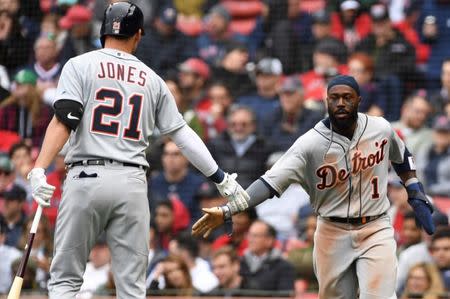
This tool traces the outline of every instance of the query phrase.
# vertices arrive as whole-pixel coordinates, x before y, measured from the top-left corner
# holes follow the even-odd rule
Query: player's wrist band
[[[223,205],[225,206],[221,206],[222,211],[223,213],[224,221],[232,220],[231,219],[232,215],[230,207],[227,205]]]
[[[405,182],[405,187],[407,187],[412,184],[417,183],[419,182],[418,178],[414,177],[409,179]]]
[[[225,173],[219,167],[216,172],[212,175],[208,177],[215,183],[218,184],[222,183],[225,177]]]

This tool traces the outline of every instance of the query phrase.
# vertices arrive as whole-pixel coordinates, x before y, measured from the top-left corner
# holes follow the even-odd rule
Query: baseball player
[[[163,80],[132,54],[144,33],[142,11],[135,5],[128,2],[115,2],[106,9],[101,29],[101,41],[104,48],[81,55],[69,60],[64,67],[59,81],[54,107],[55,115],[47,129],[43,145],[34,168],[28,175],[32,188],[33,197],[42,206],[49,206],[54,187],[47,184],[45,170],[62,147],[69,140],[68,152],[65,160],[68,169],[55,232],[55,249],[50,271],[49,298],[74,298],[79,290],[89,253],[99,234],[105,231],[112,258],[112,267],[118,298],[145,298],[145,277],[148,260],[149,212],[145,169],[148,165],[144,153],[149,141],[149,137],[156,128],[163,134],[169,136],[179,147],[192,164],[215,182],[221,194],[234,198],[245,197],[246,193],[236,182],[235,177],[220,170],[201,140],[187,125],[178,111],[174,100]]]
[[[408,201],[415,211],[417,219],[429,235],[435,231],[431,217],[432,208],[425,195],[422,185],[415,176],[415,170],[411,155],[401,140],[385,119],[366,115],[357,112],[361,99],[358,85],[352,76],[337,76],[330,81],[327,91],[327,101],[329,117],[321,121],[298,139],[276,164],[246,190],[250,197],[249,201],[232,200],[224,206],[204,210],[205,214],[193,227],[193,234],[206,236],[216,227],[246,206],[253,207],[266,199],[284,192],[291,183],[299,183],[309,193],[314,210],[319,215],[313,255],[315,271],[319,284],[319,297],[328,299],[339,298],[343,299],[356,298],[358,291],[360,299],[395,298],[395,284],[397,264],[396,257],[396,244],[393,230],[386,212],[390,205],[386,195],[388,170],[391,161],[393,167],[404,183],[408,193]]]

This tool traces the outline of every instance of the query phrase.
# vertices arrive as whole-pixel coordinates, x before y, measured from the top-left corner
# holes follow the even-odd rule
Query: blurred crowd
[[[398,245],[399,266],[397,288],[399,298],[440,298],[450,291],[450,146],[450,0],[131,0],[143,10],[145,18],[145,33],[135,55],[164,79],[188,125],[204,140],[215,159],[224,171],[238,174],[238,182],[245,188],[272,166],[297,138],[326,116],[324,100],[328,80],[337,74],[351,74],[360,85],[362,98],[360,112],[386,117],[414,155],[417,173],[435,206],[434,220],[439,230],[431,237],[422,233],[407,202],[407,195],[396,174],[389,177],[388,194],[391,205],[390,213]],[[150,245],[147,285],[149,294],[190,295],[271,295],[314,294],[318,288],[312,261],[316,216],[311,209],[308,196],[300,185],[293,185],[279,198],[273,197],[252,210],[233,216],[233,236],[220,229],[207,239],[192,239],[189,228],[201,215],[201,208],[216,206],[225,203],[215,186],[193,168],[174,143],[156,132],[148,151],[148,196],[152,219],[149,225]],[[26,176],[32,168],[48,124],[53,115],[52,105],[61,69],[70,58],[101,47],[99,35],[103,12],[110,0],[1,0],[0,5],[0,294],[8,292],[22,253],[36,208]],[[64,149],[47,172],[48,182],[56,187],[50,208],[45,209],[34,242],[24,281],[24,290],[45,292],[49,275],[54,229],[65,178]],[[110,252],[102,235],[92,249],[79,298],[114,292],[114,279],[110,270]]]

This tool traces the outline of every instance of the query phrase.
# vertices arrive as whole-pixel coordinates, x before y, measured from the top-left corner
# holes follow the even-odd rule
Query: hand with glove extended
[[[27,177],[30,182],[32,191],[32,195],[34,199],[40,206],[45,207],[50,207],[50,200],[56,187],[48,184],[45,174],[45,170],[42,168],[33,168],[29,173]]]
[[[205,213],[192,227],[192,236],[202,236],[205,238],[207,238],[213,230],[223,224],[225,220],[223,209],[220,207],[215,207],[211,208],[205,208],[201,210]],[[230,234],[232,232],[227,232]],[[228,220],[231,222],[231,219]]]
[[[248,206],[249,195],[236,180],[237,174],[231,174],[225,173],[225,176],[222,182],[216,185],[221,195],[225,197],[229,202],[231,206],[231,211],[244,211]]]
[[[432,217],[433,209],[431,204],[428,200],[425,194],[423,185],[418,181],[405,186],[408,194],[408,202],[413,209],[415,214],[416,219],[416,223],[423,227],[426,232],[430,235],[434,234],[435,228]]]

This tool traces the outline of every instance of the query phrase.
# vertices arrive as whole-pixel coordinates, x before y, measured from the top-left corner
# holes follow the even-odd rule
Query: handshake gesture
[[[213,230],[224,223],[228,224],[227,230],[230,235],[232,230],[231,215],[243,211],[248,208],[248,202],[250,198],[248,194],[236,180],[237,174],[231,174],[225,173],[225,177],[223,181],[216,185],[221,195],[227,198],[228,202],[226,206],[209,208],[202,209],[205,214],[192,226],[192,234],[195,236],[203,235],[204,238],[207,238]]]

